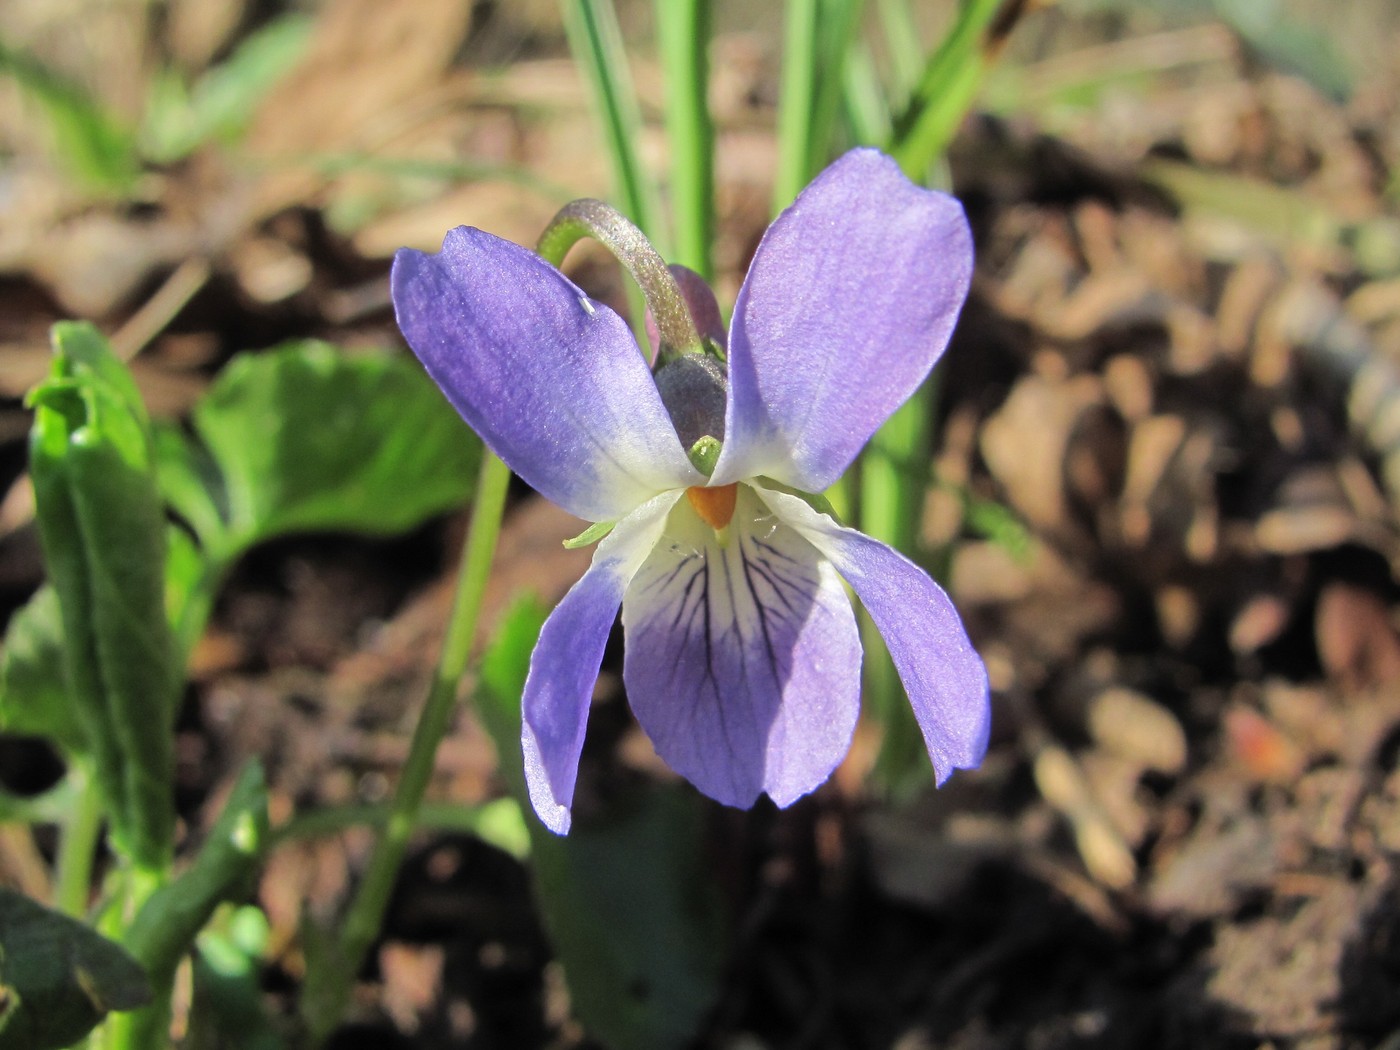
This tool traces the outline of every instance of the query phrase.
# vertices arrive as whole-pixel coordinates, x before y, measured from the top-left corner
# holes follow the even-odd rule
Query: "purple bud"
[[[720,441],[724,439],[727,384],[724,366],[716,358],[701,354],[686,354],[663,366],[656,374],[656,383],[662,402],[669,414],[683,447],[689,449],[702,437],[710,436]]]

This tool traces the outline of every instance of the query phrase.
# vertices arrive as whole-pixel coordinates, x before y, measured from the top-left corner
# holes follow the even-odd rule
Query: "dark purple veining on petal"
[[[747,806],[763,792],[785,805],[824,781],[847,748],[858,702],[859,642],[849,604],[835,576],[805,540],[781,527],[741,485],[740,505],[726,544],[678,503],[664,536],[633,582],[623,605],[628,644],[624,674],[630,702],[663,758],[707,794],[729,805]]]

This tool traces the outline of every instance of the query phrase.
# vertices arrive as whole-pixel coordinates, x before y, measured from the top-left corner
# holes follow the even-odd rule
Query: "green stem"
[[[423,802],[417,814],[417,828],[430,832],[456,834],[472,834],[522,859],[528,852],[528,835],[515,799],[504,798],[477,805],[465,805],[457,801]],[[269,850],[294,841],[339,835],[352,828],[363,827],[383,828],[391,815],[391,803],[330,806],[295,814],[271,832]]]
[[[386,821],[378,837],[366,871],[343,924],[337,943],[338,955],[334,978],[325,982],[317,1001],[306,1004],[311,1046],[322,1045],[342,1015],[354,978],[380,931],[394,881],[413,832],[434,765],[437,749],[450,724],[460,682],[468,663],[503,516],[510,471],[495,455],[484,453],[453,606],[437,668],[411,742],[409,753]]]
[[[773,190],[773,211],[778,211],[788,206],[810,178],[811,137],[816,75],[819,0],[789,0],[787,5],[778,120],[778,167]]]
[[[83,765],[75,763],[68,774],[76,789],[69,817],[63,828],[56,864],[55,904],[62,912],[82,919],[87,912],[94,858],[102,823],[103,801],[89,771]]]
[[[713,231],[713,132],[707,102],[708,68],[707,48],[710,38],[710,0],[656,0],[655,11],[662,64],[666,72],[666,115],[671,154],[670,178],[676,242],[675,260],[709,280],[712,275],[710,253]]]

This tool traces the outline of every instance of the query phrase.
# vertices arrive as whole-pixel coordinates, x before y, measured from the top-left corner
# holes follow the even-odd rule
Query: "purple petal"
[[[985,755],[990,727],[990,701],[986,671],[947,595],[926,573],[892,548],[815,512],[802,499],[760,488],[759,495],[785,523],[791,526],[828,557],[858,596],[883,637],[907,693],[933,763],[939,785],[957,768],[975,768]]]
[[[732,806],[750,806],[762,792],[784,807],[824,782],[849,748],[858,713],[861,651],[852,608],[836,573],[809,543],[779,523],[746,486],[741,486],[725,546],[684,501],[671,512],[664,535],[633,580],[622,605],[626,639],[624,676],[630,704],[661,758],[712,798]]]
[[[884,420],[915,391],[945,348],[968,289],[972,268],[972,239],[961,206],[953,197],[914,186],[888,157],[867,148],[846,153],[818,176],[772,224],[759,246],[736,303],[729,344],[730,382],[725,444],[712,483],[719,484],[763,474],[803,490],[819,491],[833,484]]]
[[[430,255],[406,249],[396,254],[390,279],[398,323],[413,350],[467,422],[504,461],[531,486],[578,517],[596,521],[616,519],[663,490],[702,482],[679,443],[645,361],[624,322],[610,309],[589,299],[579,288],[531,251],[473,228],[462,227],[447,233],[441,253]]]
[[[654,498],[621,521],[599,545],[590,568],[565,596],[545,622],[533,655],[522,698],[522,740],[526,781],[531,801],[542,822],[557,835],[567,833],[571,822],[571,806],[590,702],[606,642],[629,582],[660,536],[669,512],[681,495],[673,491]]]

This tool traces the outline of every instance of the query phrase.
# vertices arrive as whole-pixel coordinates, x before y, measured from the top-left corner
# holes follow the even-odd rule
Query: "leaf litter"
[[[1246,60],[1235,36],[1214,25],[1153,44],[1162,71],[1150,90],[1062,106],[1067,83],[1124,55],[1108,50],[1026,64],[1035,110],[969,120],[949,160],[979,237],[975,292],[945,366],[937,477],[1008,508],[1030,536],[1024,553],[963,533],[932,496],[926,536],[952,539],[950,582],[992,673],[998,714],[984,769],[902,801],[875,800],[850,769],[792,811],[710,812],[710,849],[735,915],[727,980],[701,1045],[789,1047],[1376,1047],[1400,1034],[1400,696],[1395,577],[1400,519],[1400,437],[1387,410],[1400,386],[1400,260],[1393,189],[1400,167],[1397,96],[1363,83],[1346,106]],[[607,191],[572,72],[558,60],[558,23],[531,8],[511,16],[440,3],[331,5],[314,29],[309,57],[254,114],[246,165],[213,150],[161,175],[139,214],[34,180],[34,206],[5,212],[2,392],[17,398],[50,321],[75,308],[116,328],[134,316],[185,259],[203,259],[209,275],[150,325],[136,376],[160,415],[179,415],[233,350],[308,334],[357,345],[397,342],[383,291],[385,253],[465,221],[528,242],[557,204],[547,187],[563,171],[570,196]],[[447,611],[456,520],[397,542],[314,537],[277,542],[241,565],[200,648],[179,744],[183,813],[195,823],[249,752],[267,760],[277,820],[309,805],[375,804],[390,790]],[[392,1033],[406,1046],[584,1046],[516,860],[458,831],[425,832],[338,1048],[378,1045]],[[722,287],[735,281],[763,224],[774,145],[761,125],[776,73],[749,36],[717,41]],[[364,828],[298,839],[275,852],[256,898],[273,924],[265,982],[270,1009],[287,1014],[302,967],[296,934],[302,902],[334,915],[365,858]],[[584,563],[557,543],[576,530],[521,491],[506,524],[492,609],[520,585],[557,600]],[[612,650],[600,682],[579,797],[608,793],[617,779],[664,777],[626,713]],[[19,477],[24,417],[13,399],[0,408],[10,518],[0,542],[0,579],[13,606],[40,578]],[[500,792],[497,755],[466,711],[438,760],[434,799],[479,804]],[[182,4],[180,55],[207,63],[245,23],[224,4],[202,31]],[[360,157],[449,162],[464,156],[490,169],[531,172],[541,183],[346,163]],[[52,771],[23,741],[0,741],[6,783],[35,790]],[[364,19],[401,42],[401,63],[362,47]],[[33,856],[0,839],[0,871],[32,880]],[[586,261],[577,277],[620,302],[617,277]],[[492,46],[513,60],[488,76],[469,56]],[[850,764],[869,763],[872,727],[862,728]],[[291,151],[321,156],[321,166],[283,166]]]

